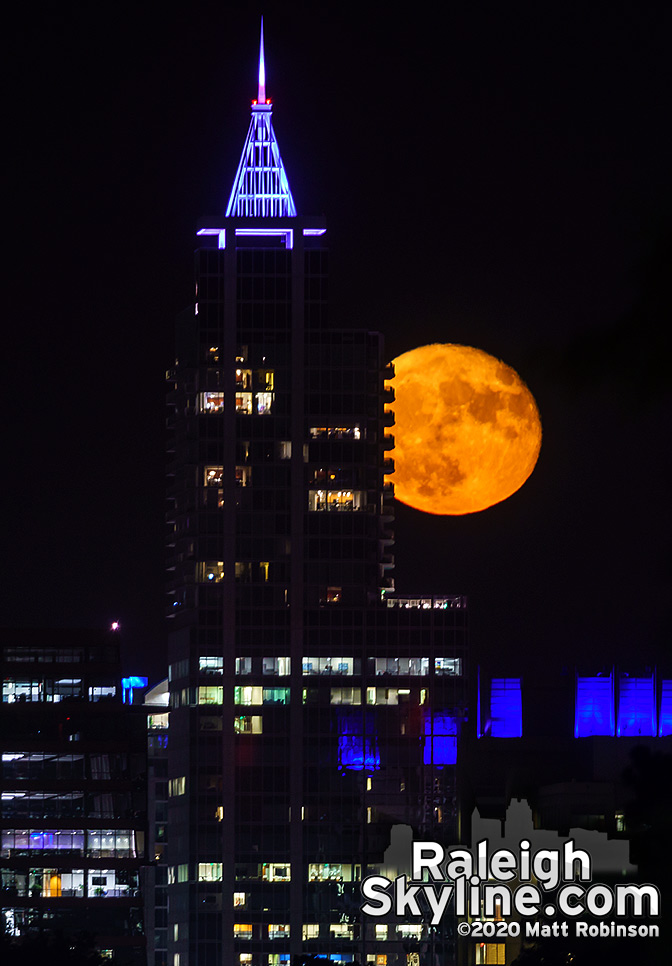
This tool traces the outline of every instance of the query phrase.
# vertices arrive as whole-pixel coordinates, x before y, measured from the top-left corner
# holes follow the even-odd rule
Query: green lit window
[[[222,863],[210,862],[198,863],[198,881],[222,881]]]

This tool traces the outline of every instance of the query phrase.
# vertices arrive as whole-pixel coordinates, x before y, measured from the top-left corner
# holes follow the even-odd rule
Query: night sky
[[[223,212],[246,134],[256,79],[259,13],[265,13],[267,83],[279,145],[300,214],[326,214],[330,249],[330,316],[333,324],[378,329],[386,336],[389,358],[428,342],[464,342],[496,355],[518,371],[537,399],[545,433],[538,467],[523,488],[505,503],[478,514],[458,518],[429,516],[397,507],[397,591],[468,594],[475,653],[497,673],[535,673],[552,664],[596,671],[613,662],[633,671],[653,661],[670,672],[670,377],[670,19],[664,2],[411,4],[399,15],[388,5],[267,3],[51,5],[11,24],[11,76],[7,188],[11,251],[4,319],[3,623],[8,626],[104,626],[121,621],[127,670],[157,678],[165,673],[163,611],[164,370],[172,363],[173,317],[191,300],[194,228],[198,216]]]

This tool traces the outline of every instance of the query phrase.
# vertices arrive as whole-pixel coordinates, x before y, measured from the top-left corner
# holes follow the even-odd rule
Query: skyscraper
[[[170,417],[169,519],[170,723],[168,778],[168,966],[277,965],[295,956],[320,955],[337,962],[405,964],[411,952],[430,955],[449,937],[424,925],[360,921],[360,878],[382,866],[394,825],[407,825],[427,836],[453,841],[456,834],[455,764],[458,733],[464,712],[466,602],[461,597],[402,598],[393,594],[393,492],[383,475],[391,472],[391,393],[381,334],[329,326],[326,317],[326,222],[297,214],[272,124],[272,106],[266,92],[262,34],[257,99],[225,216],[201,220],[198,232],[195,303],[177,320],[177,365],[168,373]]]
[[[3,682],[0,722],[1,763],[0,774],[0,834],[2,925],[4,934],[30,957],[31,939],[42,938],[54,951],[61,935],[67,945],[85,932],[90,942],[119,966],[140,966],[145,960],[145,939],[142,928],[142,901],[139,890],[140,868],[145,863],[146,789],[145,717],[141,709],[122,703],[123,687],[118,639],[112,631],[2,629],[0,636],[0,666]]]

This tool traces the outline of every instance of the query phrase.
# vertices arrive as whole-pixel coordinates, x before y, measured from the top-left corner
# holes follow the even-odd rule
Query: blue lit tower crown
[[[257,218],[280,217],[295,217],[297,213],[281,157],[271,118],[272,110],[271,100],[266,98],[263,26],[262,20],[259,61],[258,98],[252,104],[251,122],[226,211],[226,217],[252,217]]]

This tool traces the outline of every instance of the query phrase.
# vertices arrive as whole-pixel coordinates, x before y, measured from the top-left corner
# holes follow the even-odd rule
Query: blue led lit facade
[[[423,760],[425,765],[434,765],[440,767],[456,764],[457,758],[457,748],[458,722],[454,715],[437,712],[427,714],[425,718],[425,732]]]
[[[374,771],[380,770],[380,756],[377,745],[376,724],[373,712],[363,712],[354,708],[350,713],[342,712],[338,715],[339,738],[338,743],[338,750],[339,766],[353,770]]]
[[[672,680],[663,680],[661,683],[661,694],[658,735],[661,737],[672,735]]]
[[[520,678],[495,678],[482,682],[479,673],[477,700],[477,738],[487,735],[496,738],[517,738],[523,735],[522,712],[522,687]]]
[[[614,687],[613,673],[608,675],[591,677],[577,676],[575,715],[575,737],[606,736],[615,736]]]
[[[504,737],[509,738],[522,736],[522,695],[520,678],[493,678],[491,684],[490,708],[491,730],[491,737]]]
[[[656,715],[655,682],[653,673],[646,677],[632,677],[627,674],[620,674],[619,681],[617,730],[617,736],[656,736]]]

